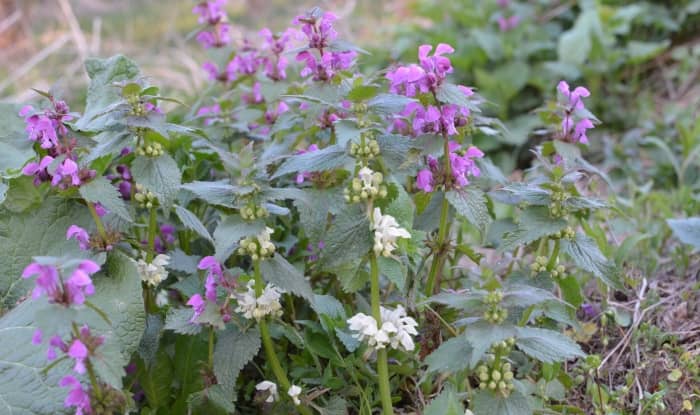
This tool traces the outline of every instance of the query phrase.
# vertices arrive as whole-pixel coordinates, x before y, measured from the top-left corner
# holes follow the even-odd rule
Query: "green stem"
[[[152,208],[150,211],[148,231],[148,248],[146,261],[150,263],[153,259],[155,252],[155,242],[157,223],[157,212],[156,208]]]
[[[213,326],[210,326],[209,336],[208,341],[208,365],[210,370],[213,370],[214,347],[214,330]]]
[[[556,264],[558,257],[560,249],[560,240],[555,238],[554,243],[554,247],[548,263],[547,266],[547,271],[551,272],[554,268]]]
[[[94,203],[90,202],[87,202],[87,206],[96,225],[98,233],[104,242],[107,240],[107,235],[103,224],[96,210]]]
[[[94,370],[90,361],[88,361],[86,365],[87,371],[89,375],[89,377],[93,390],[98,401],[102,401],[102,391],[97,380],[97,378],[94,372]]]
[[[380,394],[383,411],[383,415],[393,415],[394,412],[391,397],[391,392],[389,380],[388,361],[387,353],[386,349],[381,349],[377,351],[377,368]],[[372,314],[380,328],[382,324],[380,306],[379,268],[376,257],[374,253],[370,253],[370,269],[371,291],[371,302]]]
[[[262,341],[267,359],[277,380],[283,391],[288,391],[292,385],[280,363],[275,352],[273,340],[272,340],[266,320],[261,318],[258,323],[261,333]],[[254,268],[255,288],[256,296],[260,296],[264,289],[263,281],[261,276],[260,267],[260,260],[253,261]],[[297,410],[303,415],[312,415],[311,411],[304,405],[297,405]]]
[[[443,260],[443,256],[446,251],[443,246],[446,240],[449,226],[448,222],[449,212],[449,203],[446,197],[445,197],[442,202],[437,244],[438,244],[439,250],[434,256],[429,273],[425,291],[426,296],[432,296],[436,288],[435,286],[436,278],[442,266]]]

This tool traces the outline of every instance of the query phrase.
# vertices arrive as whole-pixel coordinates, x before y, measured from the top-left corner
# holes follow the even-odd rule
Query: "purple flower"
[[[54,173],[51,183],[52,186],[57,186],[62,189],[65,189],[70,186],[79,186],[81,183],[81,179],[79,173],[80,171],[76,162],[69,158],[66,158],[63,162],[59,164]]]
[[[75,377],[68,375],[62,378],[59,383],[59,386],[71,388],[64,402],[64,407],[75,407],[76,409],[75,415],[85,415],[93,413],[90,403],[90,397],[88,392]]]
[[[73,272],[64,285],[65,294],[67,298],[68,303],[80,305],[84,303],[85,297],[93,295],[95,290],[90,276],[100,270],[100,267],[94,262],[90,260],[83,260]]]
[[[61,337],[57,335],[53,335],[49,341],[49,348],[47,351],[47,360],[51,361],[56,358],[56,348],[63,352],[67,352],[68,347],[63,341]]]
[[[509,31],[513,29],[518,25],[520,21],[520,17],[516,15],[513,15],[507,18],[503,16],[498,17],[498,22],[500,32],[505,32]]]
[[[422,45],[419,47],[418,56],[420,64],[427,73],[427,86],[434,91],[433,87],[437,87],[447,75],[453,71],[453,68],[449,58],[442,56],[446,54],[451,54],[455,51],[450,45],[441,43],[436,46],[433,56],[429,56],[430,51],[434,48],[430,45]]]
[[[74,371],[80,374],[85,374],[85,361],[88,357],[89,353],[88,349],[82,341],[76,338],[71,345],[68,350],[68,356],[74,359],[75,361]]]
[[[204,125],[211,125],[220,119],[216,116],[221,113],[221,108],[218,103],[210,106],[201,107],[198,111],[197,114],[198,117],[204,117]]]
[[[594,128],[593,123],[587,118],[582,118],[576,125],[574,129],[573,139],[578,142],[584,144],[588,144],[588,139],[586,135],[586,130]]]
[[[424,169],[419,171],[416,180],[416,187],[421,190],[425,192],[433,192],[433,175],[430,169]]]
[[[226,18],[226,14],[224,10],[226,0],[208,0],[206,1],[202,1],[193,8],[192,12],[199,15],[198,22],[200,24],[204,24],[215,25]]]
[[[255,47],[246,40],[242,48],[230,62],[227,67],[227,72],[230,72],[230,76],[235,80],[236,75],[254,75],[264,60],[260,57],[259,52]]]
[[[266,123],[270,125],[274,124],[279,116],[285,112],[289,111],[289,106],[283,101],[281,101],[276,104],[273,104],[272,108],[267,110],[265,114],[265,119]]]
[[[43,334],[41,330],[40,329],[36,329],[34,333],[32,339],[32,343],[36,345],[38,345],[42,343]]]
[[[61,283],[58,270],[54,267],[49,265],[43,265],[36,263],[30,263],[23,271],[22,278],[29,278],[36,275],[38,276],[35,282],[36,284],[31,297],[35,300],[45,294],[51,303],[52,299],[55,302],[61,299]]]
[[[45,181],[49,181],[51,177],[47,170],[48,168],[54,160],[54,158],[47,155],[42,158],[39,163],[33,162],[28,163],[22,170],[22,174],[29,176],[35,176],[33,181],[34,185],[38,186]]]
[[[200,294],[194,294],[189,300],[186,304],[194,309],[194,316],[190,320],[190,322],[195,323],[196,319],[204,312],[206,308],[206,304],[204,300]]]
[[[258,33],[264,38],[264,42],[262,48],[271,52],[272,56],[263,58],[263,70],[266,76],[274,81],[286,79],[286,68],[288,64],[287,58],[282,55],[291,37],[291,30],[288,30],[278,35],[274,35],[269,29],[265,28]]]
[[[587,112],[584,105],[583,98],[590,97],[590,92],[584,87],[580,86],[571,91],[568,83],[564,81],[560,81],[557,88],[561,96],[559,104],[561,109],[561,137],[566,140],[587,144],[588,140],[586,133],[588,129],[594,128],[594,124],[590,118],[590,113]]]
[[[231,29],[229,23],[221,22],[213,26],[212,26],[207,29],[202,31],[197,34],[196,39],[205,49],[212,48],[219,48],[228,45],[231,41],[230,33]]]
[[[264,102],[264,98],[261,91],[261,84],[258,82],[254,82],[252,90],[250,93],[245,93],[241,94],[242,101],[250,105],[260,104]]]
[[[107,210],[101,203],[97,202],[96,202],[94,206],[95,207],[95,211],[100,218],[105,216],[108,212]]]
[[[84,229],[76,225],[71,225],[67,231],[66,238],[68,239],[75,238],[78,242],[79,246],[81,250],[90,250],[89,240],[90,238],[88,232]]]
[[[293,24],[301,24],[301,30],[307,38],[309,48],[322,50],[328,46],[330,42],[331,42],[337,38],[337,33],[333,27],[333,22],[337,20],[337,16],[329,12],[325,12],[320,18],[309,15],[302,15],[298,16],[293,20]]]

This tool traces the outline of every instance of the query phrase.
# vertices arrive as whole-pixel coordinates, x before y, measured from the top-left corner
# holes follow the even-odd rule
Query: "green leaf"
[[[19,176],[22,168],[35,154],[33,150],[33,142],[28,140],[23,118],[18,115],[21,106],[13,104],[0,103],[0,132],[0,177],[9,178]]]
[[[494,200],[505,204],[516,205],[522,202],[525,202],[532,205],[538,205],[542,206],[547,205],[551,202],[550,195],[548,191],[537,186],[523,183],[512,183],[499,189],[493,190],[489,194]]]
[[[464,415],[465,410],[461,399],[450,389],[446,389],[426,406],[424,411],[424,415]]]
[[[34,281],[21,278],[22,271],[32,260],[33,256],[39,255],[60,257],[68,254],[83,255],[74,241],[66,241],[66,231],[70,225],[75,224],[89,230],[92,221],[85,207],[78,204],[52,197],[44,201],[42,205],[33,211],[21,214],[12,213],[0,208],[0,281],[0,304],[8,306],[14,304],[20,297],[26,295]]]
[[[377,259],[381,275],[383,275],[393,283],[394,283],[399,291],[403,292],[405,286],[407,270],[403,263],[396,259],[381,256]]]
[[[248,193],[254,189],[251,187],[246,187],[234,186],[226,181],[219,181],[209,182],[196,181],[183,184],[182,188],[191,192],[201,199],[211,204],[231,208],[235,208],[234,201],[235,197],[239,194]]]
[[[517,327],[516,346],[526,354],[540,361],[548,363],[559,362],[567,360],[576,357],[581,357],[585,356],[579,345],[568,337],[556,331],[530,327]]]
[[[563,219],[555,219],[550,217],[549,208],[531,206],[524,210],[520,217],[520,222],[517,229],[504,235],[503,244],[498,248],[502,251],[510,250],[520,245],[526,245],[543,237],[554,234],[564,229],[567,225],[567,221]]]
[[[507,339],[516,335],[516,327],[511,325],[494,326],[483,321],[479,321],[474,324],[467,326],[464,334],[472,347],[472,352],[469,364],[470,368],[474,368],[480,360],[493,344]]]
[[[135,158],[132,164],[131,172],[136,183],[142,185],[156,195],[159,201],[162,206],[169,207],[174,201],[177,195],[181,185],[182,174],[176,162],[169,154],[165,153],[159,157],[153,158],[140,156]]]
[[[214,354],[214,373],[219,384],[221,385],[228,396],[232,395],[240,372],[245,366],[250,361],[257,355],[261,345],[261,338],[257,327],[247,330],[243,332],[231,326],[224,331],[219,333],[216,344]]]
[[[559,37],[558,51],[559,61],[581,65],[587,60],[593,44],[592,39],[596,32],[600,32],[600,22],[597,11],[595,7],[588,7],[580,14],[572,28]]]
[[[26,176],[21,176],[9,180],[9,184],[2,207],[3,207],[10,211],[17,213],[24,212],[32,208],[35,208],[42,203],[42,194],[38,188],[34,185],[32,177]]]
[[[138,354],[148,367],[152,364],[156,357],[163,331],[164,323],[163,317],[158,314],[148,314],[146,318],[145,328],[138,349]]]
[[[122,55],[118,55],[105,59],[91,58],[86,60],[85,65],[88,75],[91,80],[88,90],[86,108],[83,115],[75,124],[77,129],[84,131],[98,131],[104,129],[111,118],[105,115],[99,116],[104,113],[105,109],[114,103],[121,100],[121,90],[113,85],[117,82],[133,79],[139,76],[139,69],[135,63]]]
[[[467,95],[458,87],[460,86],[446,82],[441,84],[436,94],[437,99],[441,102],[449,104],[455,104],[461,107],[465,107],[474,112],[480,112],[480,110],[475,103],[471,101]]]
[[[314,300],[312,304],[314,309],[317,314],[321,314],[326,315],[334,319],[344,319],[346,315],[343,305],[340,301],[331,295],[314,294]]]
[[[7,184],[1,181],[0,182],[0,204],[1,206],[6,197],[7,191],[9,187]]]
[[[313,302],[313,292],[311,286],[302,273],[291,264],[281,255],[275,254],[272,258],[261,261],[261,272],[264,279],[276,285],[286,291],[306,299],[311,303]]]
[[[492,220],[489,214],[488,210],[486,197],[483,191],[475,188],[465,188],[467,189],[451,190],[446,193],[446,198],[459,214],[465,217],[470,223],[478,228],[483,233],[487,226]]]
[[[369,226],[369,221],[364,211],[360,207],[352,206],[336,216],[324,239],[325,245],[320,258],[322,266],[327,267],[333,267],[348,263],[359,264],[364,256],[368,253],[372,246],[372,238]]]
[[[594,240],[583,234],[578,233],[574,240],[563,239],[561,242],[562,251],[569,255],[577,266],[584,270],[592,273],[611,287],[620,288],[621,285],[617,277],[617,271],[615,267],[603,254]]]
[[[520,392],[516,390],[512,391],[507,397],[484,390],[480,390],[475,393],[471,403],[471,407],[475,415],[532,415],[532,410],[527,398]]]
[[[105,177],[99,176],[88,183],[80,187],[80,194],[86,201],[94,203],[99,203],[103,206],[110,212],[127,221],[132,223],[132,219],[124,201],[120,196],[119,192],[116,187],[111,184]]]
[[[470,364],[472,352],[472,347],[465,335],[462,335],[451,338],[443,343],[429,355],[425,358],[424,362],[428,365],[427,372],[456,372],[468,368]]]
[[[199,235],[213,243],[214,241],[212,237],[207,229],[202,223],[196,215],[187,209],[178,205],[175,205],[175,211],[178,217],[185,227],[194,231]]]
[[[164,329],[173,331],[176,333],[186,335],[194,335],[201,332],[201,326],[193,323],[190,321],[194,314],[193,310],[189,308],[171,308],[167,314]]]
[[[219,262],[225,262],[238,246],[238,242],[245,236],[251,236],[259,234],[265,229],[265,223],[261,221],[248,222],[243,220],[237,215],[231,215],[223,218],[215,230],[213,236],[215,243],[215,256]]]
[[[99,158],[107,155],[111,156],[115,156],[119,154],[123,148],[127,147],[132,144],[129,132],[120,127],[113,127],[103,131],[92,137],[92,139],[98,144],[91,148],[90,153],[84,158],[84,162],[89,163]]]
[[[234,413],[236,408],[232,401],[230,396],[221,385],[214,385],[204,390],[194,393],[188,397],[188,413],[195,414],[220,415],[228,415]]]
[[[667,219],[667,223],[672,230],[674,235],[683,243],[691,245],[696,248],[700,248],[700,217],[691,217],[693,218],[681,219]]]
[[[291,156],[284,161],[273,175],[272,179],[278,178],[287,174],[307,171],[312,172],[330,170],[347,166],[354,162],[348,155],[344,147],[338,145],[334,145],[319,150]]]
[[[173,381],[173,363],[169,355],[164,349],[160,349],[156,354],[154,364],[151,366],[146,365],[144,361],[140,359],[136,360],[139,371],[138,381],[145,394],[149,406],[153,408],[167,407],[171,400],[171,388]]]
[[[507,291],[504,294],[502,304],[507,307],[527,307],[547,301],[558,300],[550,291],[527,285],[515,284],[508,287]]]
[[[373,85],[358,85],[353,88],[347,95],[347,99],[356,102],[367,100],[375,96],[379,88]]]
[[[194,392],[202,390],[203,386],[202,378],[200,374],[200,367],[202,363],[206,361],[208,352],[207,344],[197,336],[178,336],[175,341],[174,354],[178,358],[174,360],[174,375],[180,385],[180,391],[170,413],[183,415],[187,413],[188,403],[188,397]]]
[[[402,95],[382,93],[369,100],[367,104],[370,109],[380,115],[393,115],[402,111],[408,103],[414,102],[416,100]]]

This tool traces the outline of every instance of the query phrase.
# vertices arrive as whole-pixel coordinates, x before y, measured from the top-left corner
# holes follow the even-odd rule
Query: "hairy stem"
[[[273,340],[272,340],[267,323],[265,319],[260,319],[258,323],[261,333],[262,341],[266,356],[279,385],[281,386],[283,391],[288,391],[292,384],[287,377],[285,372],[280,363],[275,352]],[[258,297],[263,293],[264,285],[261,275],[260,268],[260,260],[253,261],[254,268],[255,288],[256,296]],[[304,405],[297,405],[297,410],[303,415],[312,415],[311,411]]]
[[[387,353],[386,349],[381,349],[377,351],[377,367],[380,395],[383,411],[383,415],[394,415],[393,407],[391,399],[391,393],[389,380],[388,361]],[[375,253],[370,253],[371,299],[372,314],[380,328],[382,324],[380,306],[379,269]]]
[[[560,249],[560,242],[559,238],[554,240],[554,245],[553,250],[548,263],[547,266],[547,271],[551,272],[554,268],[556,264],[558,257]]]
[[[436,288],[435,284],[437,276],[442,266],[446,250],[444,250],[444,245],[447,237],[449,225],[448,221],[449,213],[449,203],[446,197],[442,202],[440,221],[437,243],[439,247],[439,251],[434,256],[429,273],[425,291],[426,296],[432,296]]]

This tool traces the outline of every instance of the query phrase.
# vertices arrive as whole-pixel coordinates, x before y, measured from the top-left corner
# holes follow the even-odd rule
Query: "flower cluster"
[[[484,320],[492,324],[499,324],[503,323],[506,319],[508,315],[508,310],[500,306],[500,302],[501,302],[503,298],[503,293],[499,290],[495,290],[497,291],[490,292],[485,296],[484,303],[488,306],[483,316]]]
[[[260,234],[254,237],[246,237],[240,242],[238,251],[240,255],[250,255],[253,261],[260,259],[268,258],[273,256],[276,249],[275,245],[271,242],[270,237],[274,231],[272,228],[266,227]]]
[[[64,122],[73,119],[66,102],[49,97],[52,107],[41,112],[35,110],[32,106],[28,105],[22,108],[19,115],[25,118],[26,128],[29,140],[40,143],[40,147],[47,153],[37,162],[30,162],[22,170],[23,175],[34,176],[34,184],[38,185],[44,182],[50,182],[52,186],[63,190],[80,185],[94,178],[96,173],[93,169],[81,169],[78,165],[75,151],[78,141],[74,138],[67,138],[69,131]]]
[[[416,187],[425,192],[432,192],[439,185],[449,183],[450,187],[459,188],[469,185],[468,176],[479,177],[481,172],[479,168],[476,164],[475,159],[483,157],[484,153],[475,146],[471,146],[465,150],[456,142],[450,141],[448,146],[450,151],[449,155],[450,161],[450,176],[446,177],[443,167],[434,156],[427,156],[427,160],[428,168],[420,170],[417,175],[416,182]]]
[[[246,291],[235,295],[238,303],[238,306],[235,311],[243,314],[245,318],[259,320],[268,316],[278,317],[282,315],[282,310],[280,302],[280,298],[282,293],[280,289],[269,283],[264,288],[259,296],[256,295],[255,284],[255,280],[249,280]]]
[[[350,330],[357,332],[352,336],[359,340],[367,342],[368,346],[377,350],[389,347],[399,350],[409,351],[413,351],[415,347],[412,336],[417,334],[417,322],[412,318],[407,315],[403,306],[399,305],[396,309],[392,310],[382,307],[380,308],[381,318],[381,326],[379,326],[377,321],[374,317],[359,313],[347,320]]]
[[[358,176],[351,181],[349,188],[344,189],[344,198],[349,203],[356,203],[362,201],[380,199],[387,196],[387,189],[385,185],[383,185],[383,175],[379,172],[375,172],[367,167],[362,167],[358,172]]]
[[[373,250],[376,255],[381,255],[389,258],[397,247],[396,242],[397,238],[410,238],[411,236],[407,230],[401,227],[393,216],[389,215],[383,215],[380,209],[375,206],[373,213],[372,229],[374,232],[374,241]]]
[[[23,270],[22,277],[26,279],[37,276],[32,296],[35,299],[45,295],[50,303],[60,304],[67,307],[73,305],[81,305],[85,302],[85,298],[94,294],[94,286],[90,276],[100,270],[100,266],[90,260],[82,260],[72,272],[69,278],[64,281],[61,276],[58,268],[52,265],[44,264],[37,262],[31,263]]]
[[[488,355],[490,359],[489,366],[483,364],[477,367],[476,373],[479,378],[479,389],[489,389],[502,395],[503,396],[507,397],[514,388],[513,380],[514,376],[513,372],[511,370],[511,364],[507,362],[496,362],[493,355]]]
[[[141,280],[150,286],[155,287],[167,278],[168,272],[164,267],[169,264],[170,258],[168,255],[163,254],[159,254],[149,262],[146,259],[146,253],[142,252],[142,258],[136,261],[137,270]]]
[[[387,73],[386,77],[390,82],[390,92],[413,97],[418,93],[436,93],[439,87],[443,82],[449,73],[453,72],[453,68],[449,59],[443,55],[454,53],[454,49],[449,44],[439,43],[435,49],[433,56],[428,56],[433,48],[431,45],[421,45],[418,51],[419,65],[415,64],[411,64],[407,66],[401,66]]]
[[[402,116],[407,117],[414,115],[410,130],[407,129],[405,122],[402,118],[397,118],[394,123],[392,128],[408,132],[408,134],[413,136],[425,134],[432,134],[450,136],[459,135],[457,128],[467,125],[470,111],[467,107],[461,107],[454,104],[445,104],[439,107],[431,105],[424,106],[417,102],[411,102],[401,113]],[[471,90],[463,86],[462,92],[467,96],[474,95]]]
[[[594,128],[594,126],[591,114],[586,110],[583,102],[583,98],[590,97],[590,92],[584,87],[580,86],[571,91],[568,83],[564,81],[560,81],[557,87],[560,94],[559,103],[561,110],[560,116],[562,121],[560,134],[562,139],[583,144],[588,144],[587,130]]]
[[[226,0],[205,0],[197,4],[193,9],[193,13],[199,15],[198,20],[199,24],[205,25],[196,37],[197,41],[205,48],[219,48],[225,46],[231,42],[230,32],[231,28],[227,21],[227,17],[224,8]]]
[[[148,190],[141,184],[135,184],[135,192],[133,198],[139,207],[146,209],[151,209],[156,206],[158,206],[158,200],[156,196],[152,191]]]
[[[218,308],[218,311],[222,318],[223,322],[229,321],[231,317],[230,307],[227,300],[222,306],[217,303],[218,299],[217,288],[222,287],[226,294],[226,298],[235,296],[236,281],[227,274],[219,261],[214,256],[208,256],[201,259],[198,265],[198,269],[207,271],[207,276],[205,282],[205,294],[203,298],[200,294],[193,295],[186,304],[194,309],[194,314],[190,321],[193,323],[199,323],[199,317],[203,314],[206,309],[208,304]]]
[[[250,200],[245,206],[240,209],[239,213],[242,219],[248,221],[253,221],[259,219],[267,218],[269,215],[268,209],[261,205],[257,205],[254,200]]]
[[[350,50],[340,51],[332,50],[331,44],[337,37],[337,33],[333,27],[333,22],[338,18],[332,13],[328,12],[322,13],[316,9],[305,15],[297,16],[292,23],[301,25],[301,29],[308,41],[308,49],[300,52],[296,55],[296,60],[305,63],[305,67],[301,71],[302,78],[313,74],[312,80],[317,81],[328,81],[334,77],[337,72],[345,70],[351,67],[357,55],[355,51]],[[317,54],[312,51],[317,50]]]

